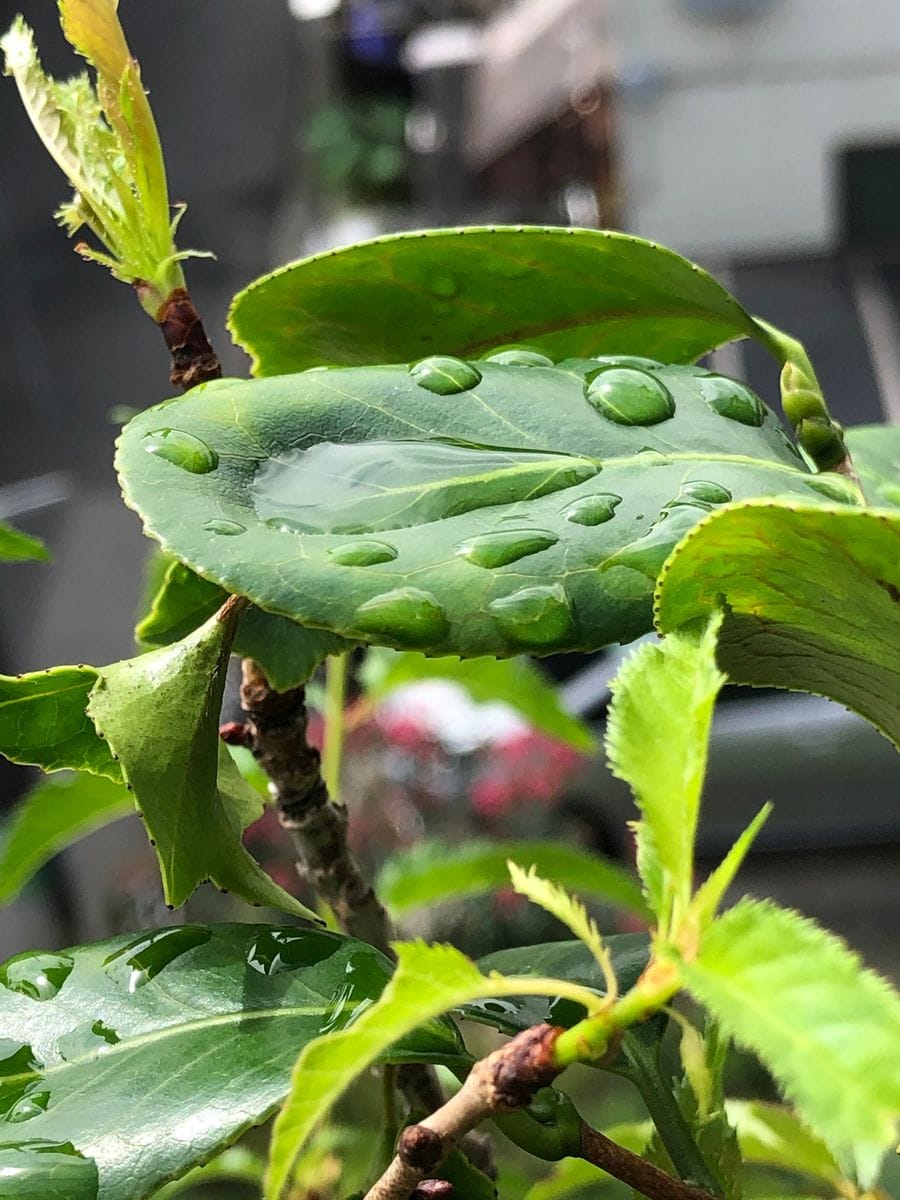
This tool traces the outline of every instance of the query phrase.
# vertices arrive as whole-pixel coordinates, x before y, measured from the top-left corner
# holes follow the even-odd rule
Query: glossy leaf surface
[[[379,996],[392,972],[388,959],[370,946],[326,932],[255,925],[187,926],[119,937],[56,955],[21,956],[0,967],[0,1052],[0,1146],[19,1146],[23,1158],[31,1142],[66,1143],[96,1163],[99,1179],[98,1200],[140,1200],[237,1139],[244,1130],[269,1116],[283,1098],[298,1049],[325,1030],[340,1030]],[[466,1055],[455,1031],[447,1022],[425,1021],[390,1052],[391,1061],[457,1062]],[[75,1186],[65,1200],[81,1200]]]
[[[750,317],[709,275],[671,251],[627,234],[572,229],[499,227],[426,231],[385,237],[290,264],[256,281],[237,297],[229,320],[235,340],[253,355],[255,374],[283,374],[318,365],[362,365],[390,361],[410,361],[433,353],[477,357],[506,343],[526,343],[556,359],[599,353],[646,355],[673,362],[689,362],[725,341],[760,334]]]
[[[845,440],[852,455],[854,466],[870,504],[889,507],[900,507],[900,425],[867,425],[846,430]]]
[[[0,521],[0,562],[16,562],[32,560],[49,561],[50,555],[42,541]]]
[[[888,509],[851,509],[759,501],[713,514],[690,535],[670,559],[657,587],[657,623],[663,634],[702,615],[724,600],[727,612],[719,636],[717,659],[731,681],[807,691],[829,697],[863,715],[897,744],[900,739],[900,515]]]
[[[695,369],[589,361],[558,368],[478,363],[478,383],[465,389],[470,365],[445,363],[427,376],[430,383],[458,388],[448,396],[421,385],[425,375],[400,367],[323,371],[265,380],[211,384],[135,417],[120,437],[117,463],[127,499],[169,554],[263,608],[355,640],[468,657],[592,649],[648,630],[653,583],[669,551],[702,516],[732,498],[785,493],[816,499],[823,479],[809,475],[773,415],[745,387]],[[852,503],[857,490],[836,475],[826,485]]]
[[[122,785],[105,779],[84,774],[47,779],[20,801],[0,837],[0,903],[6,903],[13,899],[40,868],[56,854],[91,831],[134,811],[132,798]]]

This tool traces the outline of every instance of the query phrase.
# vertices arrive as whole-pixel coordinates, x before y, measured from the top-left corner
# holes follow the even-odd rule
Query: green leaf
[[[586,754],[596,750],[596,737],[586,722],[567,712],[561,703],[557,689],[525,658],[500,660],[492,658],[460,659],[455,657],[429,658],[417,652],[397,652],[382,648],[372,648],[367,655],[362,669],[362,682],[371,700],[378,703],[397,689],[424,679],[445,679],[460,685],[476,703],[500,702],[514,709],[535,729]]]
[[[122,786],[105,779],[81,775],[49,779],[41,783],[20,802],[0,837],[0,903],[6,903],[15,898],[37,871],[55,855],[86,834],[133,811],[132,798]]]
[[[710,276],[671,251],[626,234],[569,229],[499,227],[424,231],[381,238],[293,263],[257,280],[236,298],[229,320],[234,338],[254,359],[254,374],[278,375],[317,365],[359,365],[445,354],[477,357],[500,344],[524,342],[557,358],[604,353],[641,355],[688,363],[721,343],[760,333],[751,317]]]
[[[440,841],[427,841],[391,856],[382,868],[376,886],[377,893],[395,917],[420,907],[509,886],[508,859],[536,865],[539,871],[565,886],[593,899],[626,908],[642,916],[648,915],[639,888],[631,873],[618,865],[597,855],[553,842],[472,842],[452,846]]]
[[[666,633],[724,603],[726,614],[719,637],[717,660],[732,682],[789,688],[827,696],[863,715],[895,743],[900,745],[900,605],[900,514],[887,509],[859,509],[758,500],[713,514],[688,536],[667,563],[657,590],[657,625]]]
[[[589,915],[583,903],[555,882],[540,877],[534,864],[528,870],[511,861],[507,865],[514,890],[545,910],[562,922],[589,950],[603,971],[606,992],[614,994],[617,984],[608,949],[604,945],[601,935],[595,921]]]
[[[76,1152],[70,1144],[36,1140],[19,1144],[0,1144],[0,1200],[96,1200],[98,1193],[98,1174],[96,1164]]]
[[[127,785],[132,789],[156,849],[167,903],[174,906],[184,903],[198,885],[208,879],[252,903],[264,904],[316,920],[315,914],[273,882],[242,845],[242,831],[263,813],[263,801],[244,783],[217,733],[232,631],[229,622],[215,617],[179,643],[103,668],[90,697],[89,714],[119,758]]]
[[[17,676],[0,676],[0,753],[13,762],[39,766],[46,771],[73,769],[103,776],[115,782],[122,782],[121,771],[106,742],[99,738],[86,709],[88,698],[99,677],[96,668],[81,665],[60,667]]]
[[[730,499],[781,493],[820,499],[821,480],[807,472],[774,416],[743,386],[688,367],[621,366],[590,360],[556,369],[491,362],[432,367],[411,373],[404,367],[323,371],[256,381],[218,381],[135,417],[120,436],[117,463],[127,501],[171,556],[269,611],[352,640],[468,657],[590,649],[643,634],[651,625],[651,597],[657,573],[673,547],[711,508]],[[834,476],[848,503],[861,499],[858,490]]]
[[[643,818],[637,827],[638,866],[650,905],[659,918],[662,938],[677,931],[677,924],[684,916],[691,896],[695,834],[706,767],[709,732],[716,698],[725,678],[716,667],[715,650],[720,617],[716,615],[703,631],[673,632],[660,645],[644,644],[625,661],[611,687],[613,697],[607,723],[606,743],[611,771],[630,785]]]
[[[398,967],[380,1000],[364,1012],[350,1027],[311,1042],[300,1055],[293,1073],[291,1093],[275,1123],[265,1190],[265,1200],[279,1200],[294,1160],[313,1129],[352,1082],[396,1041],[432,1018],[482,997],[544,994],[554,996],[565,995],[594,1011],[599,999],[588,990],[566,982],[547,979],[487,977],[459,951],[448,945],[427,946],[419,942],[397,944]]]
[[[900,507],[900,426],[870,425],[847,429],[845,439],[852,456],[854,468],[862,484],[863,489],[870,504],[888,507]]]
[[[687,987],[712,1012],[728,1035],[755,1052],[774,1076],[804,1122],[821,1137],[848,1172],[856,1173],[864,1189],[875,1180],[883,1153],[896,1142],[900,1100],[900,1077],[896,1069],[900,1032],[900,999],[880,977],[865,969],[842,942],[799,915],[766,902],[744,900],[716,921],[705,934],[696,961],[682,964]]]
[[[728,1118],[737,1133],[742,1158],[745,1163],[762,1165],[805,1174],[834,1186],[842,1179],[839,1167],[823,1142],[807,1130],[790,1110],[780,1105],[759,1101],[727,1100],[725,1106]]]
[[[264,1161],[256,1154],[243,1146],[235,1146],[224,1151],[208,1164],[194,1169],[181,1179],[168,1184],[153,1195],[152,1200],[172,1200],[177,1196],[181,1196],[197,1187],[204,1187],[211,1183],[224,1182],[233,1184],[239,1182],[257,1186],[261,1185],[264,1172]]]
[[[697,916],[700,929],[704,929],[714,917],[727,890],[731,885],[758,833],[771,813],[773,807],[770,803],[766,803],[734,843],[723,860],[696,891],[691,907]]]
[[[233,653],[255,659],[276,691],[285,691],[307,682],[315,669],[328,655],[345,652],[350,646],[344,640],[324,631],[305,628],[294,622],[251,606],[240,619],[232,648]],[[136,627],[136,637],[143,646],[165,646],[184,637],[210,618],[227,599],[228,593],[218,585],[202,578],[179,562],[173,561],[168,565],[149,612]]]
[[[34,1141],[69,1144],[96,1164],[100,1182],[90,1200],[139,1200],[213,1156],[272,1113],[284,1097],[298,1049],[325,1030],[341,1028],[380,996],[392,969],[385,955],[362,943],[322,931],[256,925],[184,926],[128,935],[57,954],[23,955],[0,967],[0,1022],[3,1071],[0,1083],[0,1145],[18,1145],[23,1159]],[[452,1024],[424,1019],[389,1052],[390,1060],[460,1064],[468,1058]],[[74,1187],[59,1200],[81,1200]]]
[[[0,522],[0,561],[15,562],[32,560],[49,561],[50,555],[42,541],[18,530],[4,522]]]

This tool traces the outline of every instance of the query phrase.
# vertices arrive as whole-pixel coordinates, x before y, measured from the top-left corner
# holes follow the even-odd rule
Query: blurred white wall
[[[627,224],[634,231],[704,259],[829,250],[839,232],[840,210],[836,154],[845,146],[900,141],[900,3],[896,0],[748,0],[744,18],[711,15],[717,6],[710,0],[616,0],[615,31],[619,61],[618,139]]]

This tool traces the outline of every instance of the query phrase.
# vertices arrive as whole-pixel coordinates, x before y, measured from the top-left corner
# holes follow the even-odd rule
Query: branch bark
[[[188,292],[183,288],[177,288],[168,297],[155,315],[171,357],[170,381],[174,387],[187,391],[201,383],[221,378],[222,374],[221,364],[206,334],[199,314]],[[141,284],[136,286],[140,294]]]
[[[648,1200],[715,1200],[710,1193],[676,1179],[641,1157],[631,1152],[584,1123],[581,1130],[581,1157],[634,1189]]]

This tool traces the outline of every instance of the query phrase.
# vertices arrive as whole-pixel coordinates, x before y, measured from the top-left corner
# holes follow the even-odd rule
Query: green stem
[[[328,658],[326,666],[326,680],[324,704],[324,735],[322,759],[322,776],[332,803],[341,804],[340,781],[345,725],[344,717],[347,676],[347,655],[337,655]]]

